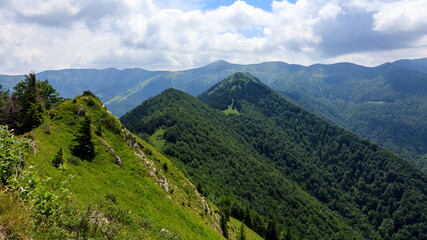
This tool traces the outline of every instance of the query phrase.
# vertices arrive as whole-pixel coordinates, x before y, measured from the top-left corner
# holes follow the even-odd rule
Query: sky
[[[113,0],[0,0],[0,74],[22,74],[47,70],[71,68],[130,68],[137,67],[149,70],[179,70],[203,66],[218,60],[244,64],[277,61],[306,65],[317,63],[352,62],[367,66],[374,66],[399,59],[413,59],[427,57],[427,0],[277,0],[273,1],[263,0]]]

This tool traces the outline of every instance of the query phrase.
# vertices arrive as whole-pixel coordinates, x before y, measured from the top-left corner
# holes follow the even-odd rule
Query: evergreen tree
[[[2,125],[6,125],[11,129],[16,130],[20,124],[22,120],[21,117],[21,107],[18,101],[18,98],[16,94],[11,95],[13,96],[7,98],[3,106],[1,107],[0,112],[0,124]]]
[[[228,229],[228,224],[227,226],[228,220],[228,216],[222,212],[221,211],[220,218],[220,225],[221,229],[223,232],[223,236],[227,239],[229,238]]]
[[[284,240],[293,240],[292,236],[290,232],[290,228],[288,228],[286,232],[286,235],[284,236]]]
[[[3,108],[3,107],[6,103],[9,95],[9,91],[2,88],[4,87],[0,84],[0,109]]]
[[[244,217],[243,221],[247,227],[253,229],[253,223],[250,210],[248,207],[246,207],[244,215]]]
[[[45,110],[50,108],[54,104],[60,101],[59,95],[53,87],[49,84],[47,80],[43,81],[38,81],[34,72],[29,73],[31,74],[25,76],[25,80],[18,83],[14,88],[15,92],[14,93],[17,97],[19,105],[19,126],[17,130],[18,133],[22,133],[27,132],[33,129],[38,126],[42,123],[42,117]]]
[[[265,240],[279,240],[277,229],[277,228],[276,224],[274,220],[270,220],[270,221],[268,225]]]
[[[246,236],[244,227],[244,223],[242,222],[238,238],[238,240],[246,240]]]
[[[90,120],[86,115],[83,121],[75,139],[76,144],[77,143],[72,150],[73,154],[81,158],[82,159],[91,160],[94,158],[95,154],[95,148],[94,144],[92,140],[91,129],[91,122]]]
[[[63,155],[63,151],[62,146],[57,153],[52,161],[53,166],[55,166],[57,168],[62,165],[64,161],[63,158],[64,158]]]

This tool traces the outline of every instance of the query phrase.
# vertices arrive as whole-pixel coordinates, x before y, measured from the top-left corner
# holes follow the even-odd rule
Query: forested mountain
[[[120,116],[148,98],[156,95],[168,88],[175,88],[195,96],[206,90],[234,72],[248,72],[295,103],[333,123],[340,125],[399,154],[425,171],[427,164],[427,73],[426,58],[416,60],[401,60],[376,67],[368,67],[347,63],[324,65],[318,64],[310,66],[292,65],[281,62],[273,62],[245,65],[231,64],[224,61],[218,61],[203,67],[184,71],[168,72],[152,72],[140,69],[68,70],[48,71],[37,74],[39,79],[48,79],[55,88],[60,92],[62,97],[72,97],[88,88],[97,95],[116,116]],[[15,85],[22,76],[0,76],[0,84],[7,89]]]
[[[424,59],[416,59],[412,60],[406,59],[398,60],[392,63],[395,65],[403,67],[416,71],[424,73],[427,73],[427,58],[422,58]]]
[[[29,114],[40,116],[41,121],[35,120],[31,128],[19,128],[24,134],[17,137],[8,129],[0,124],[0,238],[11,239],[210,239],[224,239],[224,226],[233,231],[228,239],[237,239],[242,224],[234,219],[230,221],[222,220],[219,209],[199,193],[196,188],[172,162],[153,147],[135,136],[123,127],[117,118],[110,114],[100,100],[88,90],[83,95],[44,108],[39,112],[28,111]],[[24,95],[12,95],[30,101],[29,94],[42,92],[38,86],[49,83],[37,81],[31,73],[26,80],[17,85],[23,90]],[[245,227],[247,239],[261,239],[257,234]],[[34,104],[44,104],[43,94],[34,98]]]
[[[231,215],[249,222],[259,232],[266,231],[256,226],[270,218],[276,221],[284,237],[305,237],[309,239],[425,239],[427,226],[427,176],[394,154],[348,131],[333,125],[291,103],[248,74],[237,73],[214,86],[197,99],[177,90],[167,90],[161,94],[144,102],[120,119],[127,128],[153,143],[169,156],[196,182],[200,182],[206,196],[221,205],[231,206]],[[348,65],[349,70],[354,66]]]
[[[411,161],[424,170],[427,166],[427,75],[391,64],[387,64],[374,68],[369,68],[347,63],[330,65],[313,65],[292,75],[282,76],[269,85],[296,103],[330,121],[346,128],[399,154],[406,159]]]

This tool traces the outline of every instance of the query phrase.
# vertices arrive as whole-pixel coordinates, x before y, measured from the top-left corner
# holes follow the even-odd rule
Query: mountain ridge
[[[254,158],[251,164],[267,165],[274,168],[280,179],[288,179],[295,182],[305,191],[332,210],[340,213],[356,231],[362,231],[365,239],[380,238],[411,236],[422,238],[422,229],[425,224],[422,216],[416,217],[404,224],[399,223],[400,214],[414,207],[409,206],[408,198],[414,197],[425,209],[427,176],[408,163],[386,150],[341,128],[334,126],[291,103],[265,85],[254,80],[240,81],[248,74],[236,73],[199,96],[204,103],[221,112],[216,113],[183,92],[169,89],[158,96],[151,98],[121,118],[122,122],[132,131],[145,137],[160,136],[164,141],[161,149],[198,181],[202,181],[208,192],[208,197],[217,201],[221,194],[209,181],[215,180],[220,187],[230,181],[227,174],[239,179],[250,172],[241,162]],[[245,193],[245,187],[238,185],[240,189],[232,190],[237,200],[243,203],[251,202],[254,209],[264,214],[271,214],[278,219],[282,230],[290,228],[295,237],[304,232],[297,222],[293,226],[287,218],[290,210],[279,211],[286,216],[277,215],[274,211],[267,212],[265,208],[278,209],[272,206],[281,196],[289,194],[281,190],[276,192],[270,188],[282,189],[280,184],[273,187],[266,187],[269,191],[261,195],[256,194],[264,188],[250,181],[252,194]],[[259,170],[252,176],[261,182],[268,178],[263,171]],[[239,114],[226,114],[222,112],[231,104]],[[219,164],[234,166],[240,171],[231,172]],[[247,149],[249,152],[232,155],[237,148]],[[270,198],[269,205],[265,201],[261,212],[259,202],[264,198]],[[395,189],[397,195],[390,194],[391,189]],[[221,139],[235,139],[233,143]],[[393,227],[385,226],[393,220]],[[214,173],[203,169],[216,169]],[[158,136],[159,128],[163,134]],[[223,179],[216,179],[217,174]],[[416,213],[407,212],[408,216]],[[198,106],[197,110],[190,110]],[[139,125],[132,124],[139,121]],[[309,234],[315,234],[315,230]]]
[[[426,84],[427,74],[400,67],[398,63],[387,63],[374,67],[367,67],[350,63],[324,64],[317,64],[309,66],[294,65],[281,62],[269,62],[256,64],[239,65],[220,61],[210,65],[192,70],[169,72],[149,72],[143,76],[121,76],[117,75],[110,78],[94,77],[96,79],[105,79],[96,86],[92,87],[86,83],[79,86],[78,81],[65,80],[68,76],[61,76],[61,81],[48,78],[54,87],[63,91],[70,87],[70,92],[76,93],[88,89],[92,89],[116,116],[120,116],[143,101],[158,94],[163,90],[171,87],[182,90],[194,96],[198,95],[223,79],[235,72],[248,72],[282,94],[295,103],[333,123],[343,126],[361,136],[377,142],[423,169],[427,169],[427,142],[423,137],[427,131],[427,126],[425,122],[427,109],[427,91]],[[20,78],[0,77],[0,83],[6,88],[11,88]],[[410,61],[425,61],[424,58]],[[67,87],[59,85],[68,83]],[[41,79],[47,78],[43,75]],[[411,134],[415,136],[410,139]]]

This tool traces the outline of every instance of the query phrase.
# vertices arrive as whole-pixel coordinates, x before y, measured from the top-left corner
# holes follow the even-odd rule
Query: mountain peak
[[[244,82],[248,82],[253,81],[259,83],[261,83],[258,79],[252,76],[251,74],[247,73],[240,72],[236,72],[228,77],[225,81],[232,82],[240,82],[240,81]]]
[[[228,108],[238,101],[241,100],[245,100],[250,101],[258,97],[272,92],[272,90],[257,79],[248,73],[236,72],[217,84],[212,87],[207,91],[203,93],[198,98],[212,107],[217,109],[224,110]]]

